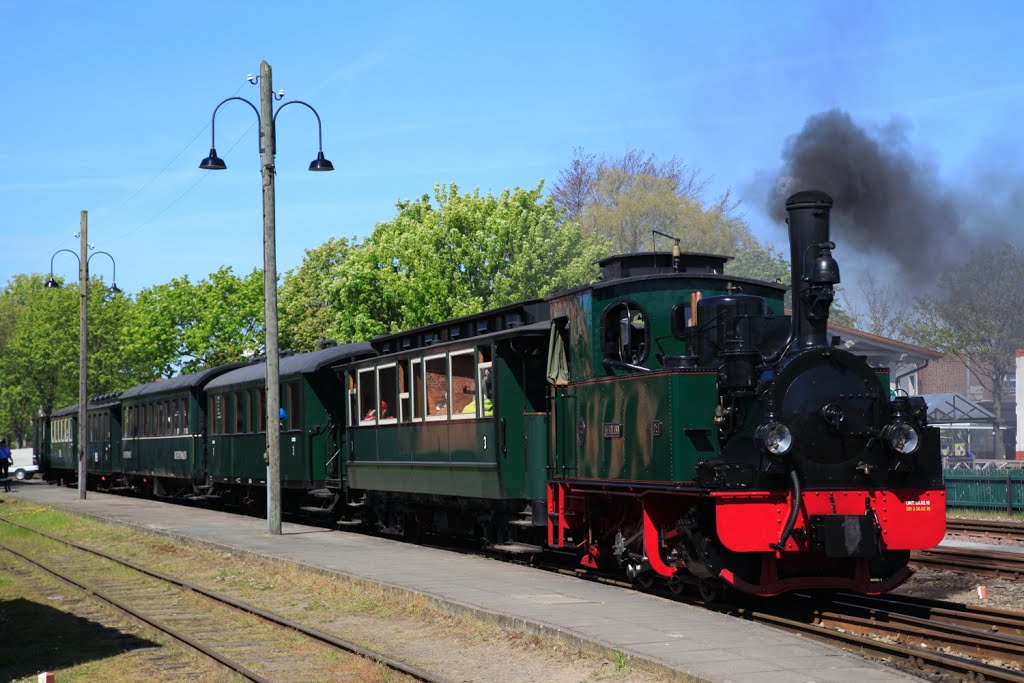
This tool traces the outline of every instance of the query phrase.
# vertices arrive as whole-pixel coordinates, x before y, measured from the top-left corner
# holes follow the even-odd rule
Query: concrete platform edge
[[[614,661],[616,652],[627,655],[629,667],[684,683],[719,683],[714,680],[705,678],[678,669],[655,659],[609,643],[599,641],[560,627],[442,598],[405,587],[314,565],[304,562],[280,557],[225,543],[211,541],[172,531],[152,528],[145,525],[55,503],[46,503],[65,512],[116,526],[122,526],[148,534],[200,545],[213,550],[224,551],[302,568],[322,575],[341,578],[353,583],[384,587],[397,593],[420,597],[439,609],[452,615],[468,615],[481,620],[493,622],[505,630],[544,638]]]

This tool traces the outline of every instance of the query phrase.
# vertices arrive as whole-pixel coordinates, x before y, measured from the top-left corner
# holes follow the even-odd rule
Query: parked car
[[[15,464],[10,466],[9,472],[9,476],[17,480],[31,479],[39,469],[38,464],[38,456],[35,455],[32,448],[23,448],[19,449],[12,449],[11,453]]]

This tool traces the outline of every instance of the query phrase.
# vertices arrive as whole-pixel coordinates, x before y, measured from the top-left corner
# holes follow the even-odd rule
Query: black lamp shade
[[[46,288],[60,288],[61,285],[51,276],[46,282],[45,285]]]
[[[218,157],[215,148],[211,148],[210,152],[208,157],[203,159],[199,167],[199,168],[207,170],[226,170],[226,165],[224,161]]]
[[[122,294],[122,290],[121,289],[117,287],[116,283],[112,283],[111,287],[106,290],[110,293],[116,295]]]
[[[324,153],[320,150],[317,157],[310,165],[308,171],[333,171],[334,168],[332,163],[324,157]]]

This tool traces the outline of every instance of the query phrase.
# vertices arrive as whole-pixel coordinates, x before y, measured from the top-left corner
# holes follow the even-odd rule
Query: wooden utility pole
[[[78,424],[78,497],[82,500],[86,499],[87,493],[87,374],[88,343],[87,332],[88,266],[87,211],[82,210],[80,221],[80,334],[79,385]]]
[[[275,189],[274,182],[275,132],[271,67],[264,59],[260,67],[260,132],[263,191],[265,327],[266,364],[267,448],[267,512],[268,534],[281,535],[280,415],[280,391],[276,267]]]

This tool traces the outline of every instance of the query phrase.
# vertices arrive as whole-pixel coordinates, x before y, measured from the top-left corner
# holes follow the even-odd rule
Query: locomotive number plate
[[[187,451],[174,451],[173,456],[175,460],[187,460]]]
[[[618,438],[622,437],[622,427],[621,423],[605,423],[603,426],[603,432],[604,438]]]

